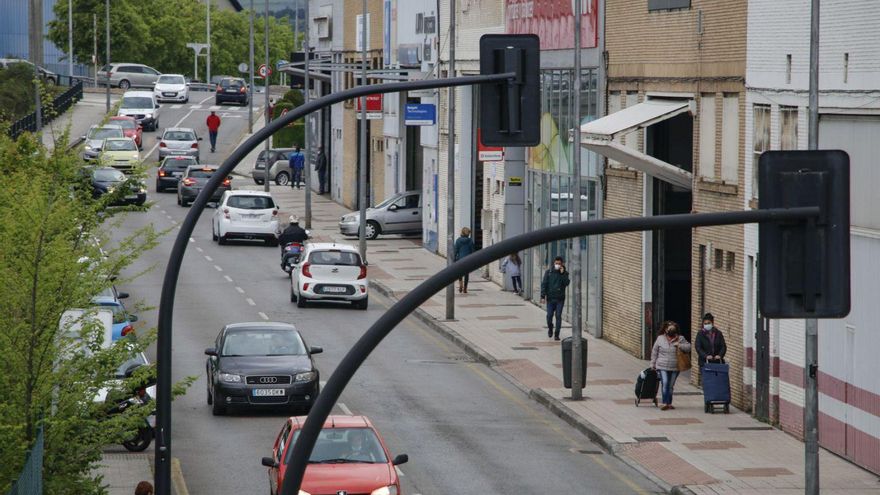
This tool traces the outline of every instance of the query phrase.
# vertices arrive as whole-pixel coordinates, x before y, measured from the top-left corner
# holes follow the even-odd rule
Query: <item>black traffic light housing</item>
[[[516,73],[515,77],[505,82],[480,84],[480,123],[482,144],[489,146],[534,146],[540,143],[539,38],[532,34],[515,35],[495,34],[482,35],[480,42],[480,71],[482,75],[509,73]]]
[[[761,209],[820,206],[819,217],[793,222],[768,222],[759,224],[759,303],[762,316],[768,318],[838,318],[846,316],[850,310],[850,286],[849,157],[846,152],[838,150],[815,151],[769,151],[762,154],[759,160],[759,200]]]

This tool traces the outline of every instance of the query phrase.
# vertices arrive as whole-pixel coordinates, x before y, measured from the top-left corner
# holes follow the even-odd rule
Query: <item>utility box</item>
[[[567,337],[561,341],[562,359],[563,383],[565,388],[572,389],[572,359],[573,337]],[[585,386],[586,379],[587,359],[587,340],[582,338],[581,343],[581,385]]]

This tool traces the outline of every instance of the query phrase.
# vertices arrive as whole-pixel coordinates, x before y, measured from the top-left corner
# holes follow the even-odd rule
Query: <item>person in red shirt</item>
[[[219,128],[221,124],[221,120],[219,116],[213,111],[211,111],[210,115],[207,117],[206,124],[209,131],[209,135],[211,147],[211,152],[215,152],[216,144],[217,137]]]

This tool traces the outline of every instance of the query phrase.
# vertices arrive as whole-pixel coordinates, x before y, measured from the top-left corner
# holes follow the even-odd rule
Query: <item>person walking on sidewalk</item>
[[[566,289],[570,282],[569,276],[564,264],[564,260],[561,256],[557,256],[554,260],[553,266],[546,271],[543,277],[541,285],[541,303],[546,302],[546,318],[548,329],[548,337],[553,337],[556,341],[560,340],[560,334],[562,314],[565,300],[565,295]],[[555,333],[553,320],[555,314]]]
[[[207,117],[206,124],[209,132],[209,136],[211,148],[211,152],[215,152],[216,146],[217,137],[221,121],[220,117],[216,115],[215,111],[211,111],[210,115]]]
[[[292,177],[291,188],[295,188],[300,189],[303,182],[303,171],[305,162],[305,158],[299,145],[297,145],[293,154],[291,155],[289,163],[292,169]]]
[[[154,495],[154,488],[152,484],[148,481],[140,481],[136,487],[134,494],[137,495]]]
[[[454,261],[457,261],[468,255],[472,254],[476,249],[475,242],[470,238],[471,230],[467,227],[461,228],[461,234],[454,244]],[[458,280],[459,284],[459,293],[468,293],[469,274],[466,274]]]
[[[657,338],[652,348],[651,363],[651,368],[658,371],[660,377],[662,393],[661,410],[676,409],[672,404],[674,384],[679,374],[678,352],[689,353],[692,345],[680,334],[678,324],[672,321],[665,321],[661,328],[661,334]]]
[[[696,351],[698,355],[698,363],[700,370],[707,361],[713,361],[722,362],[727,351],[725,340],[723,334],[718,328],[714,326],[714,316],[710,313],[706,313],[703,318],[703,325],[696,338],[695,343]]]
[[[322,146],[318,146],[318,150],[315,165],[315,170],[317,171],[319,180],[319,194],[322,195],[329,191],[328,185],[326,184],[327,172],[327,159]]]
[[[502,263],[501,268],[502,272],[510,275],[513,286],[513,292],[519,295],[522,291],[521,267],[522,262],[517,253],[513,253],[506,258]]]

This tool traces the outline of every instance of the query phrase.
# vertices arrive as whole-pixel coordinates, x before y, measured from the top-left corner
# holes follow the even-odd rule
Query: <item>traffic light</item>
[[[838,318],[846,316],[850,310],[849,157],[846,152],[838,150],[815,151],[769,151],[762,154],[759,161],[759,200],[761,209],[820,206],[819,217],[798,221],[761,223],[759,230],[759,303],[762,316],[769,318]]]
[[[489,146],[534,146],[540,143],[539,37],[532,34],[517,35],[487,34],[480,38],[480,71],[482,75],[508,73],[516,73],[515,77],[504,82],[480,84],[480,124],[482,144]]]

